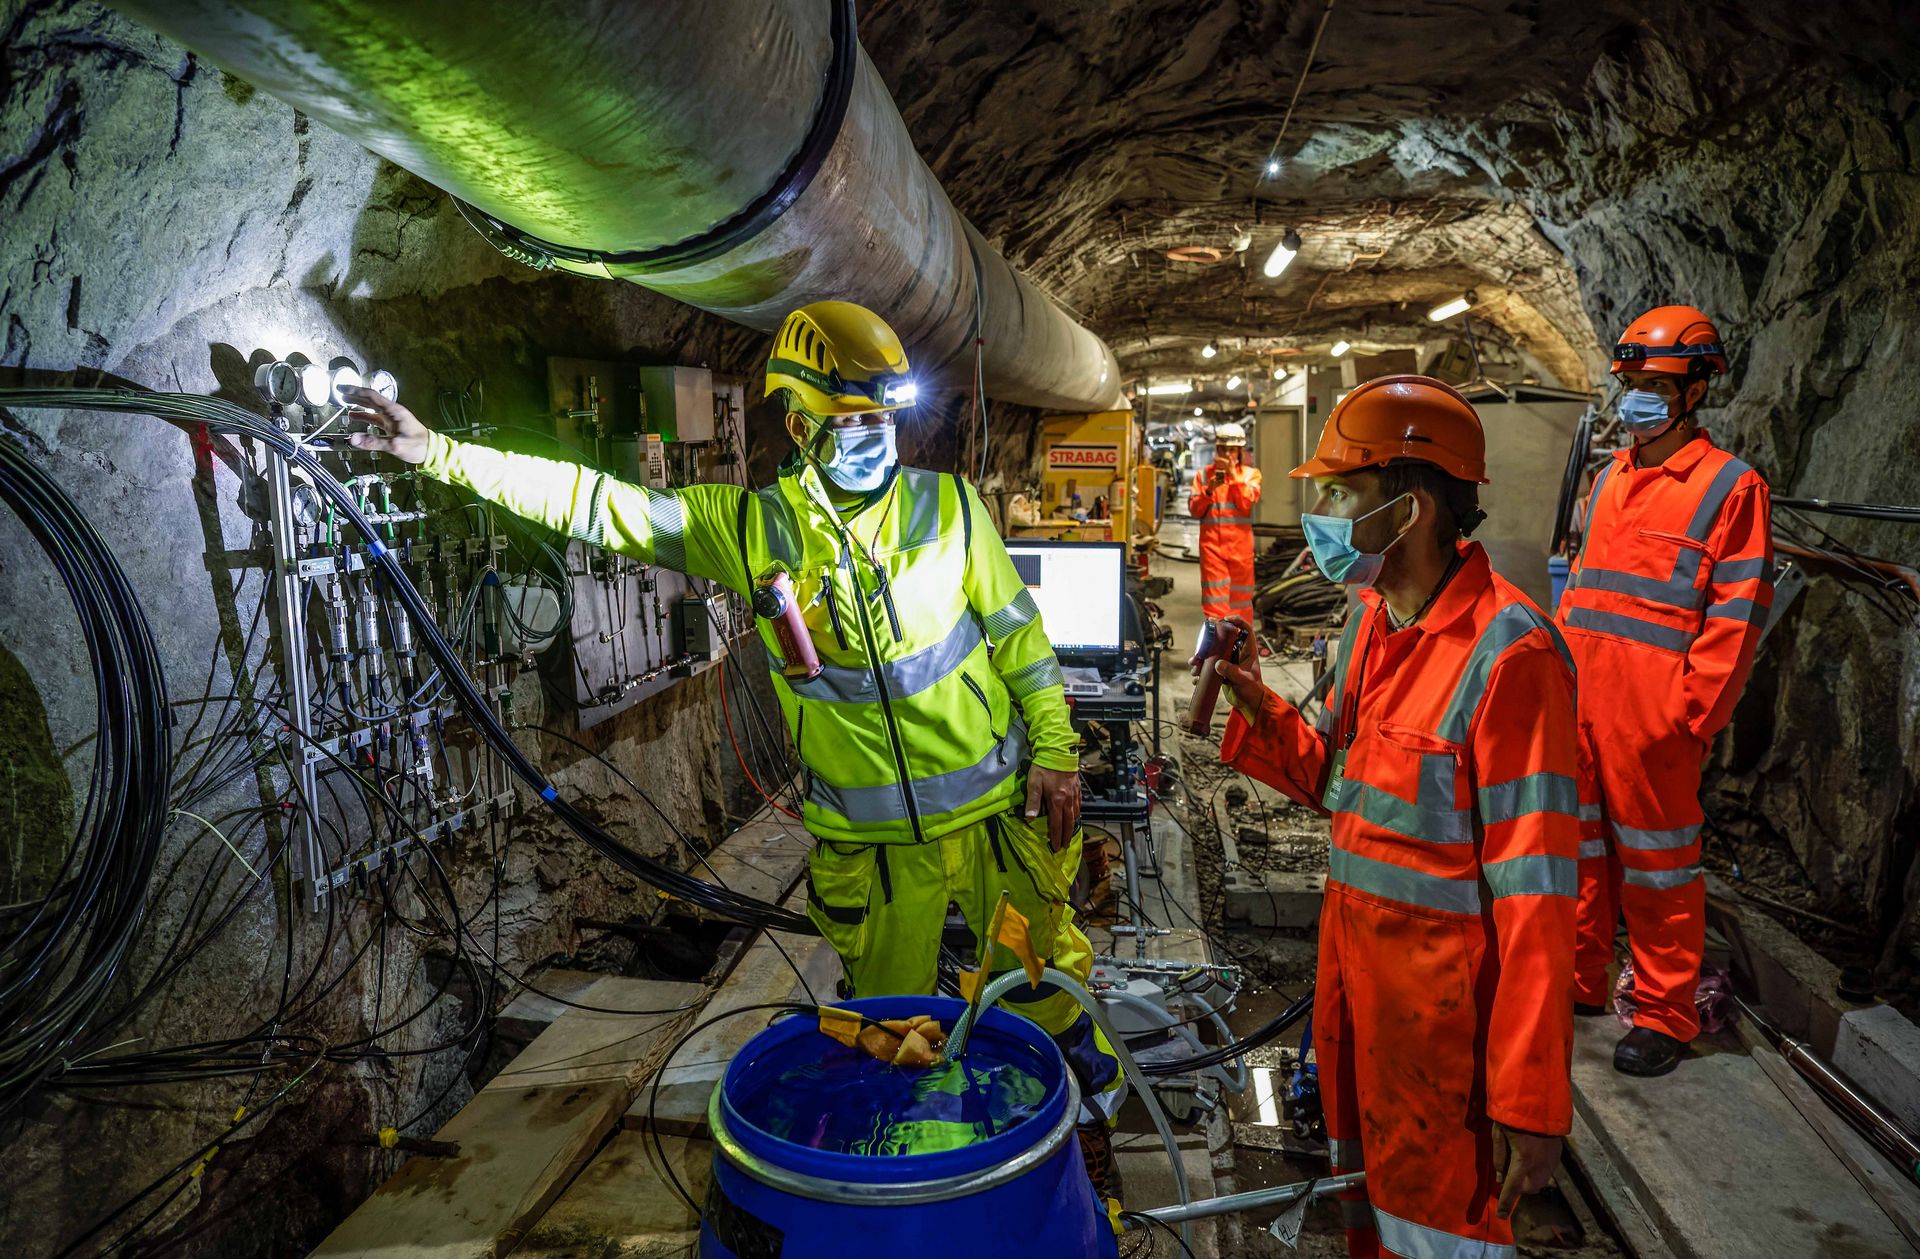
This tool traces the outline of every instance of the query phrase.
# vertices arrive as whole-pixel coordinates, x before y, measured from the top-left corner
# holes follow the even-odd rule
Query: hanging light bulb
[[[1242,383],[1242,376],[1235,374],[1230,376],[1226,383],[1226,387],[1230,390],[1239,388]]]
[[[1218,354],[1218,346],[1216,341],[1211,341],[1202,348],[1202,356],[1207,359],[1212,359]]]
[[[1276,278],[1288,267],[1298,254],[1302,244],[1301,238],[1296,231],[1289,229],[1267,258],[1263,266],[1263,274],[1268,278]]]
[[[1281,162],[1276,158],[1269,158],[1266,162],[1264,167],[1265,175],[1270,178],[1278,176],[1281,170]]]
[[[1283,366],[1276,366],[1273,371],[1272,376],[1274,380],[1279,381],[1286,379],[1289,373],[1287,368]]]
[[[1204,411],[1202,407],[1195,406],[1192,411],[1192,415],[1196,418],[1200,418],[1204,415]]]
[[[1342,339],[1336,342],[1331,348],[1330,352],[1333,357],[1337,358],[1347,353],[1351,346],[1347,340]]]

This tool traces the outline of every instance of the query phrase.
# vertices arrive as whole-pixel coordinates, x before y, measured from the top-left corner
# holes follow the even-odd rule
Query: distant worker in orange
[[[1312,459],[1291,474],[1314,479],[1320,502],[1302,521],[1321,572],[1358,590],[1362,606],[1348,618],[1324,714],[1314,723],[1261,684],[1257,668],[1219,665],[1234,707],[1222,744],[1223,761],[1332,816],[1330,863],[1321,918],[1313,1031],[1334,1172],[1366,1171],[1366,1188],[1340,1194],[1351,1256],[1513,1256],[1510,1214],[1518,1197],[1548,1183],[1571,1123],[1572,970],[1579,823],[1574,678],[1564,645],[1547,616],[1491,568],[1484,548],[1464,539],[1480,521],[1476,486],[1486,482],[1484,433],[1472,405],[1452,387],[1424,376],[1394,375],[1363,383],[1333,409]]]
[[[1199,522],[1202,606],[1205,617],[1215,619],[1236,615],[1253,626],[1254,563],[1253,512],[1261,497],[1261,472],[1245,464],[1247,437],[1245,429],[1238,423],[1224,423],[1214,429],[1215,455],[1213,462],[1196,476],[1189,504],[1190,514]]]
[[[1694,418],[1712,379],[1728,368],[1721,336],[1706,315],[1691,306],[1663,306],[1633,321],[1614,350],[1612,372],[1626,387],[1618,413],[1633,442],[1599,472],[1590,493],[1584,536],[1556,614],[1579,669],[1580,723],[1594,766],[1605,825],[1600,835],[1583,840],[1575,1002],[1583,1015],[1604,1011],[1618,909],[1624,908],[1634,968],[1634,1026],[1615,1048],[1616,1070],[1652,1077],[1673,1070],[1700,1027],[1694,1001],[1704,939],[1704,888],[1700,868],[1701,771],[1712,737],[1727,724],[1748,675],[1773,598],[1769,486],[1757,471],[1715,444]]]

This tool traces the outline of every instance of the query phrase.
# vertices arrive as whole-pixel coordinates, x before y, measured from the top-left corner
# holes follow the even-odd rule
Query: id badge
[[[1324,808],[1330,813],[1336,810],[1341,796],[1344,774],[1344,766],[1347,755],[1347,749],[1341,749],[1334,754],[1326,788],[1321,801]]]

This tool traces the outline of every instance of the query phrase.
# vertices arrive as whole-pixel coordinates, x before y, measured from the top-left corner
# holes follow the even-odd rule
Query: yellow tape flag
[[[1030,938],[1029,921],[1009,902],[1003,908],[995,938],[996,943],[1010,950],[1017,957],[1031,984],[1037,987],[1043,979],[1044,964],[1038,955]]]

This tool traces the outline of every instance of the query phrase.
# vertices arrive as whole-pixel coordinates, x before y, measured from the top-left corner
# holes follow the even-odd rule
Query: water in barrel
[[[773,1074],[750,1095],[732,1099],[744,1118],[771,1135],[824,1152],[888,1156],[952,1150],[999,1135],[1029,1118],[1045,1099],[1044,1083],[1020,1068],[971,1049],[963,1060],[917,1070],[891,1065],[822,1037],[819,1056]]]

